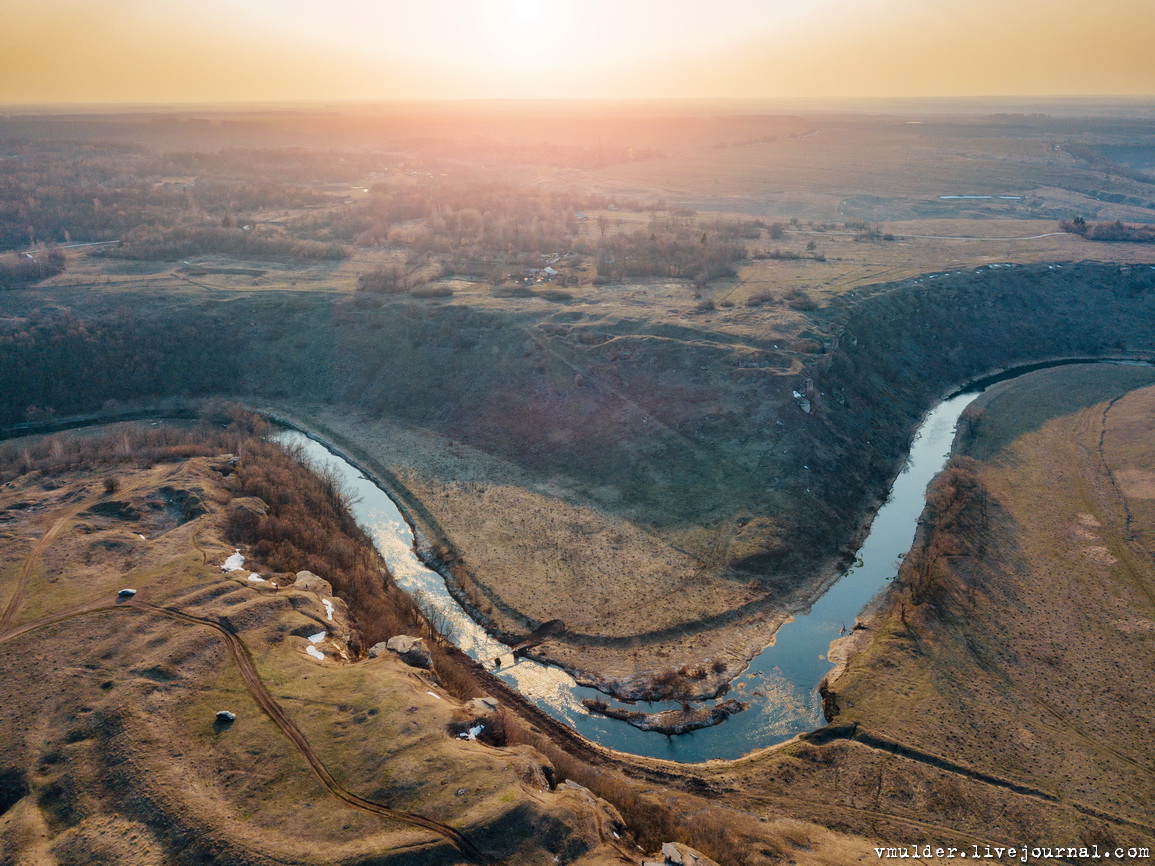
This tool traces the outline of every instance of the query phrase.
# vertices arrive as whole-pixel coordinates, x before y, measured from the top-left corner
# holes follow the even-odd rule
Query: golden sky
[[[511,98],[734,98],[1108,95],[1155,96],[1155,0],[671,0],[188,0],[0,0],[0,104],[206,102]]]

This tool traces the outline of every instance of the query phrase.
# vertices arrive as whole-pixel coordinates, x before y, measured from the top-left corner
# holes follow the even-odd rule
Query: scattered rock
[[[160,488],[143,503],[152,514],[154,522],[159,521],[167,526],[182,525],[208,513],[208,509],[201,495],[196,490],[167,486]]]
[[[212,470],[218,472],[226,477],[232,475],[240,461],[236,455],[230,454],[225,454],[208,461],[208,467]]]
[[[396,635],[388,640],[387,649],[397,653],[403,662],[411,666],[429,670],[432,666],[432,658],[422,639],[406,635]]]
[[[219,722],[232,722],[236,720],[236,715],[230,711],[226,710],[221,710],[216,713],[216,720]]]
[[[384,654],[387,650],[388,646],[386,642],[382,641],[375,644],[368,650],[368,658],[377,658]]]
[[[671,842],[663,844],[661,851],[657,854],[647,855],[641,862],[641,866],[719,866],[716,862],[697,851],[681,843]]]
[[[678,842],[664,843],[659,854],[648,857],[642,864],[661,864],[661,866],[719,866],[716,862],[690,847]]]
[[[719,724],[731,715],[746,709],[749,704],[730,699],[711,707],[690,708],[654,713],[649,713],[611,708],[604,701],[584,699],[582,703],[590,713],[598,714],[624,721],[633,726],[645,731],[653,731],[669,735],[677,735]]]
[[[590,790],[572,780],[568,779],[556,789],[564,796],[572,797],[584,802],[589,807],[593,807],[599,835],[601,839],[608,840],[612,837],[619,840],[626,831],[626,824],[618,810],[610,803],[598,797]]]

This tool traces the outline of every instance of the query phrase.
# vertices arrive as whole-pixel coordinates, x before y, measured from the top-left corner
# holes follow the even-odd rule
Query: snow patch
[[[428,691],[425,693],[434,697],[439,700],[441,700],[441,697],[435,693],[431,691]]]
[[[242,569],[245,558],[239,549],[235,549],[234,554],[227,558],[225,562],[221,565],[222,570],[227,572],[240,570]]]
[[[265,582],[265,579],[256,573],[250,573],[247,579],[251,582]]]
[[[484,725],[478,725],[467,729],[469,730],[458,735],[459,739],[472,741],[477,739],[477,737],[484,729]]]
[[[306,638],[310,641],[310,643],[316,644],[324,640],[327,635],[327,631],[323,630]]]
[[[146,541],[148,540],[145,535],[138,533],[138,536],[141,540]]]
[[[306,652],[311,656],[320,660],[324,660],[325,657],[324,654],[315,647],[311,645],[306,648]]]
[[[326,611],[327,619],[332,622],[334,618],[334,606],[331,600],[327,599],[321,599],[322,603]]]

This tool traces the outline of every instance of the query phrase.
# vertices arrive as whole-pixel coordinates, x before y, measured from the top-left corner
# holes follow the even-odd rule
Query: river
[[[730,696],[749,703],[749,708],[714,727],[672,737],[638,730],[625,722],[588,714],[581,703],[583,698],[602,699],[612,706],[650,711],[679,708],[675,702],[631,705],[617,702],[592,688],[579,686],[564,670],[531,659],[513,659],[507,646],[494,640],[452,598],[441,575],[425,566],[414,554],[414,532],[384,489],[334,452],[296,429],[279,432],[278,440],[300,446],[312,463],[329,465],[355,495],[354,516],[376,544],[398,584],[412,595],[448,638],[489,669],[498,656],[502,665],[495,673],[539,707],[593,741],[623,752],[690,763],[714,759],[731,759],[819,727],[824,722],[817,687],[832,665],[825,658],[830,642],[852,626],[861,610],[897,573],[897,562],[910,549],[928,483],[942,468],[951,448],[958,416],[982,389],[977,388],[949,397],[929,412],[916,434],[907,463],[876,516],[855,564],[805,612],[781,625],[773,640],[732,683]]]
[[[300,446],[307,460],[319,466],[328,465],[354,496],[353,515],[376,545],[399,586],[414,596],[434,624],[447,638],[542,709],[590,740],[621,752],[688,763],[737,758],[753,750],[777,744],[823,725],[818,685],[833,667],[826,657],[831,642],[853,626],[859,613],[896,575],[900,560],[911,547],[928,484],[944,466],[953,442],[957,420],[966,406],[991,385],[1041,369],[1075,363],[1116,363],[1152,366],[1152,362],[1093,359],[1066,359],[1023,366],[976,381],[940,402],[926,415],[916,433],[905,466],[874,519],[854,566],[840,576],[808,610],[787,620],[774,635],[774,639],[731,684],[730,696],[749,703],[749,707],[716,726],[676,736],[641,731],[625,722],[587,713],[581,700],[596,699],[618,708],[652,711],[680,708],[677,702],[625,704],[591,688],[579,686],[565,670],[529,659],[512,657],[507,646],[490,637],[452,598],[441,575],[425,566],[416,556],[413,529],[384,489],[336,452],[297,429],[281,429],[274,437],[283,443]],[[66,424],[70,427],[105,423],[94,418]],[[498,670],[492,668],[495,657],[502,661]]]

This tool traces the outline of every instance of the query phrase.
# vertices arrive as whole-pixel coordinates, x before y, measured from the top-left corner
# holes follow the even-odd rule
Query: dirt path
[[[70,509],[55,521],[34,545],[25,559],[17,578],[15,588],[0,618],[0,634],[6,629],[23,603],[31,577],[41,556],[48,547],[60,534],[67,522],[91,505],[93,501],[88,500]]]
[[[262,682],[252,657],[243,641],[232,629],[213,619],[193,615],[180,610],[134,600],[112,605],[96,602],[80,606],[58,614],[47,616],[6,631],[0,626],[0,644],[36,629],[93,613],[126,610],[140,613],[160,615],[180,622],[211,628],[223,637],[240,671],[243,682],[253,699],[300,753],[320,781],[332,795],[354,808],[429,830],[443,837],[471,862],[479,864],[491,864],[491,860],[461,833],[449,826],[417,814],[394,809],[367,799],[350,791],[334,778],[300,730],[272,696]]]
[[[956,240],[989,241],[1006,241],[1035,240],[1066,234],[1066,232],[1058,231],[1029,236],[984,237],[976,236],[949,236],[902,234],[901,237],[915,239]],[[794,229],[785,229],[786,233],[795,234],[818,235],[854,236],[859,232],[847,231],[825,231]]]

